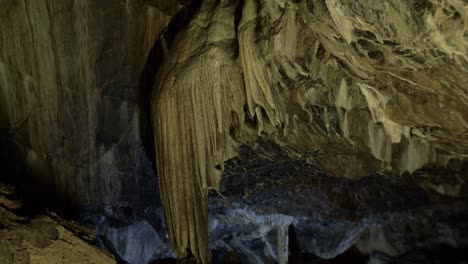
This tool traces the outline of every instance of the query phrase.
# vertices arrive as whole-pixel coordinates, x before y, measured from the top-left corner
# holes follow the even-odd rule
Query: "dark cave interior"
[[[0,0],[0,209],[0,262],[7,264],[26,263],[249,263],[468,263],[468,1],[459,0],[385,0],[385,4],[364,0],[230,0],[22,1]]]

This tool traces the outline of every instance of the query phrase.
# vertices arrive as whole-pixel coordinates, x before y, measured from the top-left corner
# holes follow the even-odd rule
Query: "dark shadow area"
[[[23,201],[23,206],[15,211],[16,214],[23,216],[32,217],[38,214],[44,213],[45,209],[51,209],[59,213],[66,218],[78,218],[79,205],[71,195],[60,192],[53,182],[53,180],[49,180],[52,174],[49,164],[50,160],[46,159],[41,161],[39,165],[35,167],[31,167],[26,161],[26,149],[16,143],[10,129],[3,127],[0,131],[0,144],[2,147],[0,150],[0,166],[3,170],[0,174],[0,181],[13,186],[15,190],[9,198]]]
[[[235,12],[235,25],[236,39],[239,39],[239,25],[242,18],[244,4],[244,0],[239,0]],[[234,49],[235,52],[234,55],[235,58],[238,58],[240,53],[239,49],[239,45],[237,41],[236,40],[235,45],[236,45]]]
[[[21,162],[21,158],[13,143],[13,139],[6,128],[0,131],[0,144],[2,147],[0,153],[0,165],[2,169],[2,173],[0,173],[0,180],[6,183],[13,184],[18,183],[19,179],[25,172],[24,167],[25,163]]]
[[[291,255],[295,255],[300,254],[300,248],[297,241],[297,238],[295,229],[293,225],[289,225],[288,232],[288,248],[289,252]]]
[[[14,192],[8,198],[22,201],[23,206],[14,212],[19,215],[29,217],[42,213],[48,208],[58,212],[66,217],[72,218],[77,216],[78,205],[70,194],[60,193],[51,178],[53,175],[50,169],[51,157],[39,157],[37,164],[33,168],[27,161],[28,154],[29,149],[16,141],[14,126],[11,122],[6,105],[7,99],[0,92],[0,166],[1,170],[0,175],[0,182],[10,185],[14,187]]]
[[[298,244],[296,234],[294,227],[291,224],[288,231],[288,235],[289,241],[288,240],[289,251],[289,257],[288,262],[293,264],[312,263],[335,263],[339,264],[357,263],[366,263],[368,257],[361,253],[354,247],[352,247],[343,253],[331,259],[322,259],[319,257],[312,254],[302,253]]]
[[[289,264],[304,264],[308,263],[325,264],[361,264],[367,263],[368,256],[361,253],[354,246],[349,249],[343,253],[331,259],[323,259],[316,256],[312,254],[300,254],[302,253],[291,254],[289,257]]]
[[[16,191],[7,198],[22,201],[23,206],[19,209],[13,210],[15,214],[21,216],[29,218],[46,213],[47,210],[56,212],[63,218],[76,220],[80,217],[79,213],[81,208],[73,197],[57,191],[54,185],[50,183],[48,184],[38,181],[36,177],[27,172],[25,173],[14,174],[16,178],[10,179],[1,179],[0,182],[12,185]]]
[[[31,216],[36,214],[42,212],[47,204],[53,200],[46,194],[40,191],[43,187],[38,183],[35,182],[34,177],[32,177],[28,171],[26,163],[23,157],[14,142],[14,140],[8,129],[3,129],[0,133],[0,144],[2,148],[0,152],[0,167],[2,168],[2,172],[0,175],[0,182],[2,182],[14,186],[15,190],[10,196],[9,198],[16,200],[21,200],[24,202],[24,206],[17,210],[16,214]]]
[[[153,88],[155,81],[157,72],[163,60],[163,52],[160,41],[158,40],[150,51],[140,79],[139,90],[139,104],[140,110],[139,115],[140,131],[140,135],[145,151],[152,163],[154,172],[156,172],[155,159],[154,135],[151,114],[151,101]]]
[[[149,263],[150,264],[174,264],[178,263],[176,259],[158,259],[160,260],[155,260]]]
[[[290,255],[289,262],[291,264],[303,264],[307,263],[316,264],[347,264],[351,263],[355,264],[374,263],[405,264],[434,264],[457,263],[467,263],[468,259],[468,249],[464,248],[457,248],[447,245],[441,245],[438,247],[412,251],[400,256],[392,257],[380,252],[373,253],[369,255],[362,254],[357,248],[353,246],[343,253],[331,259],[322,259],[312,254],[294,254]]]

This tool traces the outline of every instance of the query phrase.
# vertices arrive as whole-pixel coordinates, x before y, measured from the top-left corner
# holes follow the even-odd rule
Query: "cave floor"
[[[26,210],[22,202],[12,186],[0,183],[0,263],[5,264],[30,263],[38,264],[63,263],[93,263],[97,264],[116,263],[113,256],[108,254],[94,246],[94,229],[79,224],[73,221],[65,220],[61,218],[56,214],[47,210],[37,210],[40,212],[33,212]]]

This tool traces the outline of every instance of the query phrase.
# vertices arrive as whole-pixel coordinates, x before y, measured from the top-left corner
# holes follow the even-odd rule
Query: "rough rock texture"
[[[391,263],[406,254],[418,255],[417,251],[438,250],[440,246],[461,250],[468,248],[467,202],[468,190],[466,171],[468,163],[451,165],[452,169],[429,169],[419,170],[412,175],[401,175],[391,173],[370,175],[357,180],[329,176],[314,162],[314,155],[301,155],[271,142],[259,141],[240,148],[239,156],[226,162],[220,193],[213,192],[209,199],[210,228],[211,232],[210,247],[217,252],[215,262],[221,264],[226,252],[236,251],[244,263],[287,263],[300,263],[297,258],[304,253],[331,261],[354,246],[364,257],[356,264],[383,258],[382,263]],[[460,261],[468,259],[467,254],[458,254],[453,257]],[[457,192],[440,192],[441,189],[453,190]]]
[[[318,153],[301,155],[267,140],[240,146],[239,156],[227,161],[219,192],[209,192],[208,211],[210,237],[209,244],[213,263],[437,263],[461,263],[468,261],[468,206],[467,163],[452,163],[449,168],[427,168],[418,170],[412,175],[402,175],[389,173],[372,175],[356,180],[334,177],[326,174],[314,160]],[[175,257],[174,253],[170,251],[161,208],[148,208],[144,220],[127,218],[127,223],[106,221],[98,227],[98,240],[119,259],[134,263],[146,263],[150,260]]]
[[[145,109],[148,105],[140,102],[148,95],[147,73],[153,75],[145,66],[148,55],[160,33],[167,25],[174,14],[158,8],[158,1],[150,5],[138,0],[126,1],[20,1],[0,0],[0,97],[3,125],[14,140],[13,148],[24,161],[24,167],[29,169],[24,173],[33,176],[28,179],[34,191],[44,190],[55,195],[56,201],[62,201],[66,205],[135,204],[157,201],[157,185],[151,163],[142,144],[142,137],[151,139],[152,135],[145,135],[149,117]]]
[[[468,2],[460,0],[374,1],[307,0],[299,1],[275,0],[215,1],[205,0],[192,19],[178,34],[158,75],[153,96],[153,122],[156,141],[158,174],[161,178],[160,185],[170,237],[178,255],[186,256],[189,248],[198,261],[209,262],[206,191],[218,187],[224,159],[234,155],[239,142],[250,144],[258,137],[268,138],[301,154],[313,152],[321,153],[313,159],[328,175],[357,179],[383,171],[391,171],[396,174],[415,171],[426,165],[446,166],[452,159],[466,159],[468,147],[468,101],[466,84],[468,80]]]
[[[39,214],[31,217],[18,215],[23,206],[22,202],[14,199],[14,189],[10,186],[0,183],[0,256],[1,262],[5,264],[28,263],[40,264],[57,263],[84,263],[95,264],[116,263],[113,257],[92,245],[94,238],[94,232],[89,228],[81,226],[73,222],[62,220],[55,213]]]

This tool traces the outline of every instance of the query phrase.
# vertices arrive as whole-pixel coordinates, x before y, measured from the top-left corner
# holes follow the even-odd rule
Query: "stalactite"
[[[204,263],[210,262],[207,199],[208,189],[218,189],[221,175],[228,152],[228,137],[231,119],[231,112],[237,113],[241,124],[243,118],[239,108],[243,99],[238,93],[242,83],[240,70],[234,60],[235,34],[234,19],[235,5],[231,3],[217,3],[213,1],[205,1],[191,23],[178,37],[178,42],[172,50],[163,66],[153,99],[153,108],[152,112],[155,135],[158,174],[160,178],[160,188],[170,239],[178,257],[188,256],[189,250],[197,260]]]
[[[245,87],[249,112],[252,117],[256,115],[258,124],[258,132],[261,133],[263,129],[262,109],[265,111],[270,123],[275,127],[279,127],[285,122],[283,110],[275,87],[272,86],[275,82],[268,73],[268,67],[264,56],[257,45],[256,27],[258,22],[257,5],[256,1],[252,0],[246,0],[244,4],[242,19],[239,26],[239,37],[240,61],[243,70]]]

